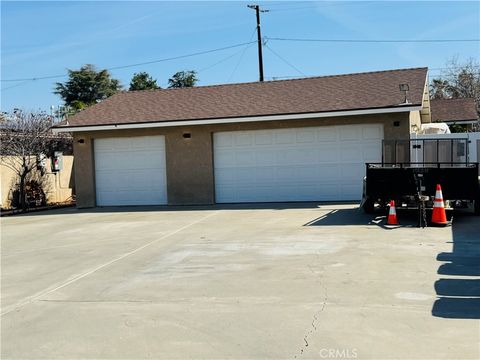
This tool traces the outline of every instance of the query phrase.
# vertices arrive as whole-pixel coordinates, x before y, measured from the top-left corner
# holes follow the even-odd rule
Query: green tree
[[[131,91],[136,90],[144,90],[157,89],[161,88],[157,85],[157,80],[152,78],[148,73],[144,72],[139,72],[141,73],[135,73],[132,78],[130,84],[129,90]]]
[[[65,105],[77,111],[101,101],[119,91],[121,87],[119,80],[111,78],[110,73],[106,70],[97,71],[94,65],[86,64],[78,70],[68,70],[69,78],[65,83],[56,83],[54,93],[59,95],[64,100]]]
[[[169,84],[168,88],[180,88],[191,87],[195,86],[198,81],[197,75],[196,71],[192,70],[193,71],[181,71],[176,73],[168,80]]]

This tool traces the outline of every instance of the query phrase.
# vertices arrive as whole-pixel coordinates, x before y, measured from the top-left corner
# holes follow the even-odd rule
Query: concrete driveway
[[[354,358],[359,359],[479,359],[480,317],[479,288],[480,220],[473,216],[455,217],[453,227],[419,229],[410,226],[388,229],[383,226],[383,218],[363,214],[353,205],[297,204],[168,209],[164,208],[129,208],[82,211],[71,209],[2,218],[2,292],[1,359],[26,358],[71,359],[75,358],[250,359]],[[399,213],[400,222],[407,225],[413,222]]]

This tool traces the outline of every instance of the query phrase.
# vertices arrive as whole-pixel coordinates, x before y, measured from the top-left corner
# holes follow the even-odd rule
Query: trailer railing
[[[449,163],[451,166],[459,164],[469,164],[469,159],[468,146],[469,140],[466,138],[462,139],[420,139],[398,140],[382,140],[382,164],[416,164],[416,166],[428,166],[426,165],[436,166],[436,164],[445,164]]]
[[[479,169],[479,163],[457,162],[393,162],[389,163],[385,162],[379,162],[375,163],[366,163],[367,169],[374,168],[409,168],[418,169],[419,171],[423,168],[454,168],[458,167],[465,168],[474,168]]]

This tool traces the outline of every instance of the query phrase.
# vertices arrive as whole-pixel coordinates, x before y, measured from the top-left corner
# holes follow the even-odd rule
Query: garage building
[[[362,180],[365,170],[365,162],[381,162],[382,140],[408,139],[412,130],[430,121],[427,68],[417,68],[288,80],[208,86],[188,88],[121,92],[69,118],[67,123],[56,127],[57,132],[72,132],[74,136],[76,194],[78,207],[133,205],[170,205],[260,202],[360,200],[362,193]]]

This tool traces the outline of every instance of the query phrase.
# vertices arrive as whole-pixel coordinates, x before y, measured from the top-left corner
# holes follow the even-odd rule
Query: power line
[[[166,58],[144,62],[125,65],[106,68],[106,70],[113,70],[129,68],[138,66],[151,64],[181,59],[211,53],[225,50],[238,47],[244,46],[249,44],[256,43],[256,41],[249,41],[251,42],[246,42],[223,47],[209,50],[192,53],[173,57]],[[2,82],[8,82],[31,81],[58,78],[68,76],[65,74],[61,75],[56,75],[37,77],[30,78],[8,79],[1,79]]]
[[[230,82],[237,70],[244,56],[247,49],[253,45],[250,44],[245,46],[235,66],[232,72],[228,78],[227,82]],[[256,26],[253,30],[249,39],[250,42],[253,38],[257,29]]]
[[[24,85],[30,81],[24,81],[19,83],[18,83],[14,85],[6,87],[1,89],[0,91],[4,92],[4,91],[18,87],[22,85]]]
[[[303,4],[311,3],[311,1],[285,1],[281,2],[278,2],[270,4],[268,4],[268,7],[271,8],[271,7],[286,6],[296,5]]]
[[[246,47],[240,50],[241,51],[236,51],[236,52],[216,62],[197,71],[199,73],[210,69],[211,68],[215,67],[215,66],[224,62],[236,56],[241,53],[244,53],[246,49],[252,46],[254,42],[244,46]]]
[[[300,70],[295,66],[289,62],[279,54],[272,49],[266,44],[264,46],[271,52],[286,64],[302,75],[304,76],[308,76]]]
[[[298,10],[311,9],[315,9],[318,7],[314,6],[305,6],[303,7],[298,7],[288,8],[270,9],[267,11],[272,12],[278,12],[293,11]]]
[[[393,40],[385,39],[326,39],[292,38],[269,37],[265,37],[266,40],[275,41],[307,42],[318,42],[335,43],[333,42],[342,43],[441,43],[464,42],[480,42],[480,39],[415,39],[391,39]]]
[[[349,2],[345,1],[325,3],[323,1],[321,4],[317,3],[317,6],[312,6],[312,1],[288,1],[283,2],[271,3],[273,4],[267,3],[266,5],[270,9],[275,9],[273,11],[279,11],[274,8],[280,7],[279,9],[291,10],[295,9],[299,6],[305,6],[306,9],[307,5],[311,8],[320,8],[342,6],[363,5],[369,5],[376,1],[361,1]],[[292,6],[292,5],[296,7],[292,8],[285,8],[282,6]]]
[[[127,68],[156,63],[174,60],[191,57],[206,54],[220,51],[229,49],[243,46],[255,42],[245,42],[247,43],[242,43],[224,47],[194,53],[183,55],[167,58],[156,60],[145,62],[133,64],[114,67],[107,68],[107,70],[114,70]]]

